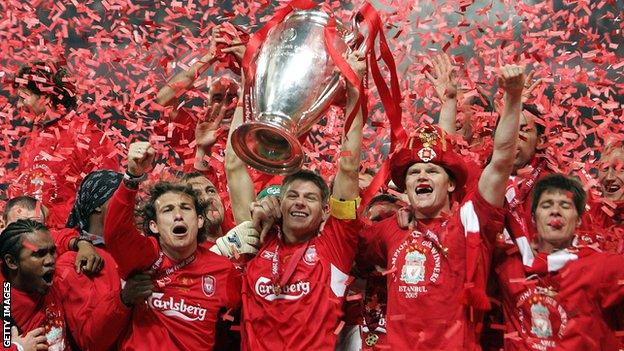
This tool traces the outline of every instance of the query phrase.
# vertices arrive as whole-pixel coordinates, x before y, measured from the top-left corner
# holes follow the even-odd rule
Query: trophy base
[[[249,122],[238,127],[232,134],[232,148],[241,160],[250,166],[260,171],[271,174],[285,175],[293,173],[301,169],[303,162],[303,151],[301,145],[295,136],[282,128],[267,123],[259,122]]]

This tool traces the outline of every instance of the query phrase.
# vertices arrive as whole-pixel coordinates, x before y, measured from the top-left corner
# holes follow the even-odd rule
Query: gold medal
[[[373,347],[378,342],[379,338],[379,336],[373,333],[369,333],[365,340],[366,345],[370,347]]]

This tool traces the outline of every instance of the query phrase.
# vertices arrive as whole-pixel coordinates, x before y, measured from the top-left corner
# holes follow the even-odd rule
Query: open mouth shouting
[[[604,185],[604,189],[606,194],[611,195],[613,195],[617,193],[617,192],[621,190],[622,185],[620,184],[615,180],[607,180]]]
[[[415,192],[417,196],[430,194],[433,192],[433,188],[428,184],[424,183],[422,183],[416,186]]]
[[[54,274],[54,269],[53,269],[46,271],[41,277],[41,278],[43,282],[44,286],[49,287],[52,285]]]
[[[172,229],[172,234],[179,237],[184,236],[187,234],[188,230],[187,226],[183,223],[178,223],[177,225],[176,223]]]

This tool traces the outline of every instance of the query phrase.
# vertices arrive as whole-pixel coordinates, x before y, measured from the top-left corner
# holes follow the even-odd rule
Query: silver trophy
[[[256,69],[250,93],[251,107],[251,120],[238,127],[232,134],[232,146],[237,155],[249,165],[263,172],[274,174],[287,174],[295,172],[301,168],[304,159],[303,150],[298,138],[309,130],[320,118],[341,90],[340,77],[326,49],[324,41],[324,29],[330,18],[326,13],[319,11],[298,11],[290,14],[279,24],[270,30],[256,58]],[[354,15],[354,32],[347,31],[341,24],[337,23],[337,39],[333,46],[342,54],[348,52],[362,40],[362,36],[357,32],[357,21]]]

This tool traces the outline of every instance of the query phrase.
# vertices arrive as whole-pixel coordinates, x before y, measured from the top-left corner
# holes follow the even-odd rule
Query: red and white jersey
[[[151,271],[155,290],[145,303],[134,307],[130,327],[120,341],[121,349],[140,350],[210,350],[214,346],[216,317],[221,308],[235,308],[240,304],[241,274],[227,258],[214,254],[204,245],[199,245],[194,254],[178,262],[172,260],[163,254],[156,239],[142,235],[135,227],[133,211],[136,191],[129,189],[122,183],[109,202],[104,231],[105,240],[108,250],[117,262],[121,276],[126,277],[133,272]]]
[[[243,286],[243,349],[251,351],[270,350],[333,350],[336,340],[337,329],[342,312],[342,308],[348,277],[355,254],[358,235],[361,225],[359,220],[340,220],[331,216],[326,223],[320,235],[304,243],[289,245],[284,244],[277,236],[273,236],[247,265]],[[273,285],[272,265],[277,246],[281,271],[287,265],[291,256],[303,246],[307,247],[288,282],[282,288],[281,293],[277,294]]]
[[[43,327],[49,351],[63,351],[72,349],[68,339],[64,312],[62,306],[63,297],[58,289],[59,285],[58,276],[55,275],[53,283],[46,294],[42,295],[37,293],[28,294],[12,287],[10,290],[10,304],[11,316],[17,325],[21,335],[25,335],[32,330]],[[4,284],[5,279],[2,273],[0,276],[0,284]]]
[[[619,350],[614,331],[610,329],[605,318],[613,312],[610,308],[620,305],[624,299],[624,287],[621,283],[624,278],[624,257],[620,255],[595,252],[582,256],[571,251],[561,250],[549,255],[544,263],[549,272],[537,273],[525,271],[520,255],[516,252],[507,257],[497,269],[503,293],[503,308],[505,313],[506,327],[505,350],[553,351],[558,350]]]
[[[471,322],[464,294],[466,289],[468,257],[477,250],[477,269],[487,276],[492,246],[479,244],[479,240],[486,241],[477,237],[476,248],[466,244],[469,233],[480,233],[481,237],[487,236],[487,242],[492,242],[502,227],[503,210],[487,203],[478,192],[474,191],[467,195],[465,201],[448,216],[431,219],[419,219],[415,231],[400,229],[394,216],[374,224],[361,233],[364,239],[364,259],[374,264],[388,267],[387,282],[387,314],[386,318],[388,345],[391,350],[478,350],[476,331],[477,320]],[[494,227],[493,223],[497,223],[498,232]]]

